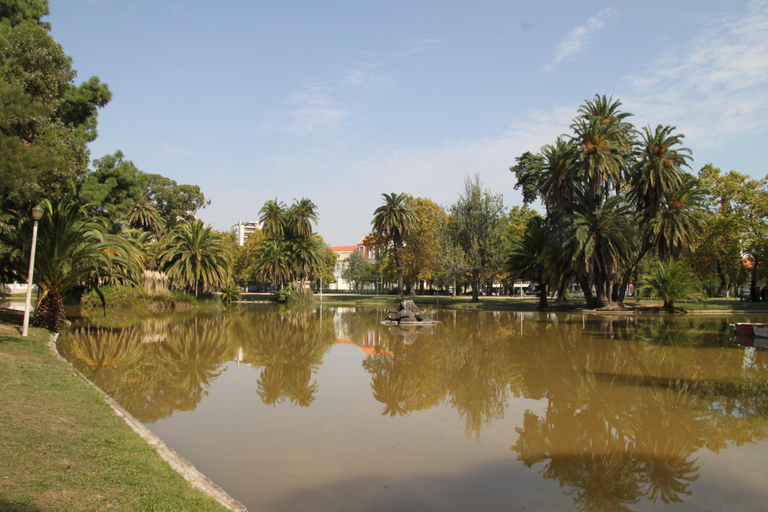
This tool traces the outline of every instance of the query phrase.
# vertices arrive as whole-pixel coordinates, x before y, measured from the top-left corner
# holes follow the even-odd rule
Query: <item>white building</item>
[[[362,252],[364,256],[369,263],[375,263],[375,252],[364,245],[364,240],[361,240],[357,245],[347,246],[342,246],[330,247],[331,250],[338,255],[338,257],[334,271],[335,283],[330,284],[330,289],[335,290],[349,290],[352,285],[342,278],[343,273],[348,267],[348,260],[353,251],[358,251]]]
[[[258,222],[254,221],[249,221],[244,223],[241,219],[238,223],[232,226],[231,230],[236,236],[239,245],[242,246],[244,245],[247,238],[250,234],[262,228],[263,223]]]

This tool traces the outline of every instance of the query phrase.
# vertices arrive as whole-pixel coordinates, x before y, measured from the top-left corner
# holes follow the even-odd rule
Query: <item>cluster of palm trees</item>
[[[127,216],[116,219],[92,215],[92,205],[85,204],[73,197],[64,197],[56,201],[44,200],[40,203],[45,211],[40,221],[35,264],[35,283],[41,288],[35,315],[35,324],[56,331],[65,319],[63,297],[66,292],[79,286],[95,287],[98,294],[100,285],[117,283],[141,286],[145,270],[163,274],[172,288],[190,291],[197,295],[202,291],[222,287],[229,283],[234,245],[201,221],[192,219],[179,221],[170,229],[161,229],[162,222],[152,204],[134,204]],[[6,262],[5,274],[22,276],[29,263],[28,258],[31,240],[32,220],[23,214],[9,222],[10,227],[3,236],[3,244],[12,248],[11,256]]]
[[[596,96],[581,107],[571,126],[572,133],[543,148],[540,155],[525,154],[512,169],[530,201],[539,197],[546,209],[546,218],[530,223],[524,237],[514,242],[508,269],[522,276],[542,283],[541,304],[546,305],[546,284],[557,285],[560,298],[569,283],[577,280],[584,292],[588,307],[601,307],[613,301],[622,302],[635,267],[646,254],[653,254],[661,260],[676,259],[693,243],[700,231],[704,213],[702,201],[706,193],[694,176],[684,170],[690,158],[690,150],[681,146],[683,137],[670,126],[645,127],[639,131],[626,119],[632,115],[620,110],[621,102],[604,96]]]
[[[301,289],[305,289],[305,283],[321,272],[326,253],[325,243],[320,235],[313,233],[312,222],[317,223],[318,218],[317,207],[310,199],[302,198],[289,207],[276,199],[267,201],[260,211],[260,220],[265,238],[258,246],[253,264],[253,273],[257,280],[272,283],[281,288],[290,283],[300,284]]]

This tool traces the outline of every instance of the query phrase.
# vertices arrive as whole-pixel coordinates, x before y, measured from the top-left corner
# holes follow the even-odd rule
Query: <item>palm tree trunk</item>
[[[403,256],[402,237],[397,229],[394,233],[393,238],[395,257],[398,275],[398,296],[403,296]]]

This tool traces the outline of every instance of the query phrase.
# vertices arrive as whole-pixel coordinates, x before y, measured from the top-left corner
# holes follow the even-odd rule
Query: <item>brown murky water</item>
[[[171,446],[252,511],[452,511],[765,510],[768,499],[768,351],[735,343],[726,324],[758,317],[634,317],[495,312],[435,311],[442,324],[410,331],[381,325],[385,310],[366,308],[281,309],[267,304],[222,314],[154,319],[119,329],[83,327],[60,340],[60,350],[82,371]]]

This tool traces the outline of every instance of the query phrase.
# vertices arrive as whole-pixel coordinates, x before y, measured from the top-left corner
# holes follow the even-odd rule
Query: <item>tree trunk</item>
[[[473,269],[472,274],[472,302],[479,302],[479,296],[478,298],[480,281],[479,275],[479,271]]]
[[[394,233],[393,238],[395,257],[398,275],[398,296],[403,296],[403,254],[402,239],[400,234],[397,229]]]
[[[58,332],[61,325],[66,321],[65,310],[63,303],[63,299],[62,295],[56,292],[50,292],[45,295],[36,309],[33,321],[33,325],[48,329],[53,332]]]
[[[539,309],[543,309],[548,307],[547,290],[547,284],[539,280],[540,284]]]

